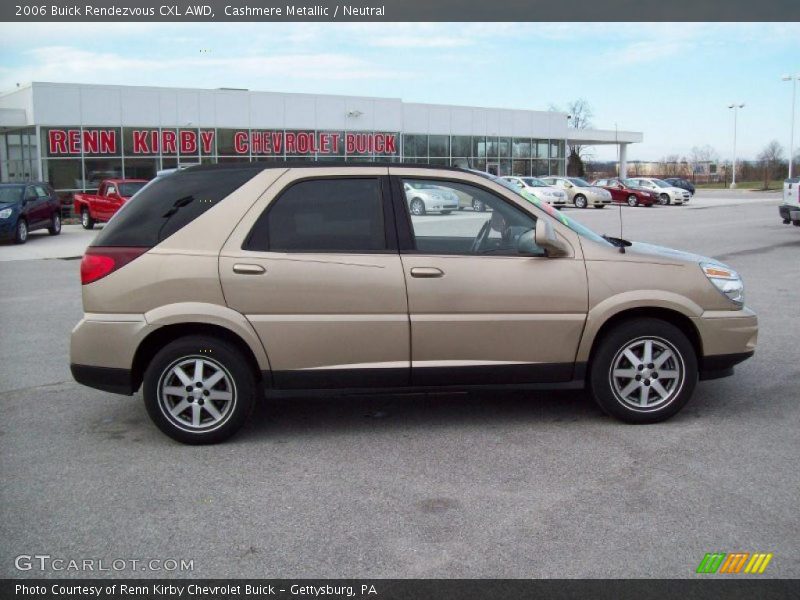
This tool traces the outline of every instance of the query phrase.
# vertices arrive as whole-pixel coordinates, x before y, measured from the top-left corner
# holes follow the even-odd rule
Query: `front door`
[[[502,195],[483,186],[432,178],[428,171],[392,167],[391,172],[400,178],[393,189],[398,190],[403,183],[425,182],[483,202],[488,212],[466,212],[450,215],[398,215],[402,262],[406,279],[411,327],[412,384],[425,385],[557,382],[572,380],[577,349],[588,309],[588,294],[585,268],[579,250],[566,258],[547,258],[543,250],[537,255],[522,256],[516,248],[520,236],[535,227],[537,217]],[[404,227],[410,228],[409,235],[402,233]],[[580,245],[572,239],[573,250]]]
[[[279,388],[374,387],[408,385],[410,372],[409,320],[404,277],[398,251],[386,168],[367,167],[348,171],[353,176],[325,176],[325,169],[296,169],[288,171],[256,203],[223,248],[220,257],[220,275],[227,304],[247,317],[264,344],[272,370],[273,384]]]

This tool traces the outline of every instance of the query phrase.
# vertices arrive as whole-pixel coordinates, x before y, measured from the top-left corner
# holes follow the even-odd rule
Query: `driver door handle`
[[[442,270],[434,267],[416,267],[411,269],[410,273],[412,277],[419,278],[439,278],[443,277],[444,273]]]
[[[257,275],[265,273],[265,267],[255,264],[251,264],[237,263],[233,265],[233,272],[238,274],[249,275]]]

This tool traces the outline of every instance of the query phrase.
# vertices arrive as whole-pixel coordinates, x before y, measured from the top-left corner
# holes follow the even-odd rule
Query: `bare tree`
[[[663,157],[659,163],[659,170],[662,177],[674,177],[680,175],[680,157],[676,154],[672,154]]]
[[[764,182],[764,189],[768,189],[769,180],[775,175],[776,167],[782,164],[783,158],[783,148],[777,140],[771,140],[764,148],[758,156],[759,161],[763,170]]]
[[[567,104],[566,111],[570,117],[569,123],[570,127],[577,129],[585,129],[592,126],[591,120],[594,114],[588,102],[585,99],[581,98]],[[567,166],[568,174],[584,177],[585,173],[585,161],[592,156],[588,151],[588,146],[576,143],[568,143],[568,155]],[[551,110],[562,111],[556,105],[550,105]]]
[[[702,146],[696,146],[692,147],[689,158],[689,165],[693,178],[695,173],[702,171],[701,165],[718,163],[719,159],[719,156],[715,149],[711,146],[706,144]]]

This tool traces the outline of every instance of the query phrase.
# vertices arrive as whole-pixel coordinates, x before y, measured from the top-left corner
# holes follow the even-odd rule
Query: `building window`
[[[471,151],[471,136],[451,136],[451,156],[456,157],[467,157],[472,156]]]
[[[407,157],[428,157],[428,135],[423,135],[407,134],[403,136],[403,155]]]
[[[449,136],[443,135],[431,135],[429,138],[429,157],[450,157]]]

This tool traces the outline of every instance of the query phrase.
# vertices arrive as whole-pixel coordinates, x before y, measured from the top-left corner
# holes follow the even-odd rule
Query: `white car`
[[[513,186],[532,194],[542,201],[555,206],[563,206],[567,204],[567,196],[565,192],[555,187],[549,185],[540,179],[532,177],[505,176],[501,178]]]
[[[540,178],[544,183],[558,188],[564,191],[567,197],[567,202],[578,208],[587,208],[590,204],[597,208],[602,208],[612,203],[612,197],[609,191],[597,186],[593,186],[583,179],[578,177],[549,176]]]
[[[430,212],[438,212],[445,215],[459,209],[459,197],[452,190],[431,184],[420,182],[404,183],[404,189],[411,214],[417,216],[425,215]]]
[[[625,180],[658,194],[661,205],[676,204],[681,205],[689,202],[692,194],[688,191],[671,185],[663,180],[655,178],[629,178]]]

